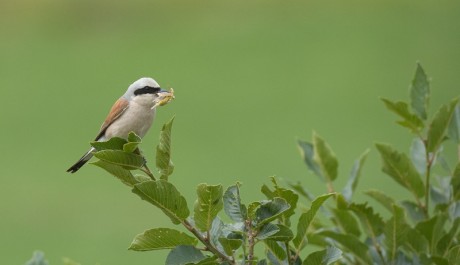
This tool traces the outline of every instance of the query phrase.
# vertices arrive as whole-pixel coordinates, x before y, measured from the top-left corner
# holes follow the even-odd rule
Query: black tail
[[[91,148],[88,152],[83,155],[78,161],[67,170],[67,172],[74,173],[76,172],[84,165],[90,160],[93,155],[92,154],[92,150],[93,152],[94,148]]]

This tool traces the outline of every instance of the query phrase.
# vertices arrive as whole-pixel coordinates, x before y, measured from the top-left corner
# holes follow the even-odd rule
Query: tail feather
[[[96,149],[92,148],[88,151],[88,152],[83,155],[78,161],[67,170],[67,172],[74,173],[76,172],[84,165],[90,160],[93,155],[92,152]]]

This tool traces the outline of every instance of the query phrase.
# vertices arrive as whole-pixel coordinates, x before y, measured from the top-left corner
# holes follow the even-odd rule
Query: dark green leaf
[[[119,150],[103,150],[94,153],[94,156],[99,159],[112,164],[117,165],[129,170],[133,170],[141,168],[145,163],[145,161],[143,157],[139,155],[131,153],[127,153],[123,151]]]
[[[297,232],[296,236],[293,241],[294,245],[298,251],[299,250],[304,247],[304,244],[308,228],[313,220],[317,212],[321,206],[327,199],[333,195],[334,195],[334,193],[330,193],[317,197],[312,203],[311,208],[300,216],[297,227]]]
[[[230,256],[234,254],[232,253],[239,248],[242,244],[242,240],[238,239],[232,239],[221,237],[223,238],[219,238],[219,242],[220,242],[226,254]]]
[[[450,249],[447,257],[450,265],[460,265],[460,245],[457,245]]]
[[[356,160],[355,161],[353,167],[350,174],[349,179],[347,183],[342,192],[342,194],[348,202],[349,201],[350,201],[354,191],[358,183],[362,167],[365,161],[370,150],[368,149]]]
[[[135,179],[135,178],[130,171],[126,169],[121,166],[109,163],[102,160],[97,160],[99,161],[92,162],[90,163],[97,166],[105,170],[109,173],[121,180],[123,183],[131,187],[132,187],[136,184],[140,182],[139,181]]]
[[[352,203],[348,208],[355,213],[358,218],[365,233],[371,238],[375,241],[378,236],[383,232],[384,223],[380,215],[374,212],[372,207],[368,206],[367,203],[361,204]]]
[[[222,185],[214,185],[200,184],[197,188],[197,194],[198,198],[195,203],[194,210],[194,215],[195,225],[202,231],[209,231],[210,228],[214,219],[217,215],[220,210],[222,210],[223,206],[222,195],[223,197],[223,189]]]
[[[387,99],[383,98],[381,98],[387,108],[388,109],[403,118],[403,120],[396,122],[399,124],[404,127],[408,128],[414,133],[419,134],[420,130],[424,127],[424,124],[422,120],[416,115],[411,113],[409,110],[408,104],[405,102],[397,101],[399,102],[393,102]]]
[[[378,202],[385,207],[388,211],[392,212],[393,207],[391,206],[396,203],[395,202],[392,197],[389,196],[379,190],[372,189],[365,192],[364,193],[372,198]]]
[[[239,184],[228,187],[223,196],[224,209],[226,214],[234,221],[237,222],[243,222],[247,217],[247,210],[244,204],[241,204],[241,201],[239,189]]]
[[[205,257],[201,252],[201,251],[197,249],[193,246],[187,245],[181,245],[171,250],[166,259],[165,265],[185,265],[191,263],[196,263],[204,259],[205,259]]]
[[[413,252],[418,254],[427,253],[429,248],[429,244],[428,241],[417,229],[408,227],[407,237],[406,246]]]
[[[418,172],[423,175],[426,171],[427,162],[426,157],[426,152],[425,145],[421,139],[419,138],[414,138],[414,139],[411,146],[410,153],[411,160]]]
[[[290,206],[290,208],[286,211],[285,211],[281,217],[281,223],[285,225],[290,226],[290,216],[292,216],[295,212],[298,200],[298,195],[291,190],[280,187],[278,185],[275,178],[273,177],[271,178],[275,188],[273,192],[273,196],[283,198]]]
[[[179,192],[174,185],[164,180],[158,180],[156,181],[148,181],[137,184],[133,187],[133,192],[140,196],[142,199],[147,201],[161,209],[171,220],[174,224],[178,224],[184,221],[188,217],[190,213],[187,207],[187,203],[185,199]]]
[[[134,239],[129,248],[130,250],[141,251],[146,251],[162,249],[171,249],[176,247],[180,245],[196,245],[198,240],[186,234],[173,229],[165,228],[156,228],[154,229],[146,230],[141,234],[137,235]]]
[[[434,253],[435,252],[435,248],[439,240],[443,235],[444,237],[444,230],[443,228],[445,223],[447,219],[448,218],[444,215],[439,214],[439,215],[434,216],[430,219],[419,222],[416,226],[416,229],[428,240],[430,248],[430,253]]]
[[[365,244],[361,242],[358,238],[352,235],[346,234],[342,234],[332,231],[325,230],[319,233],[321,235],[328,238],[332,239],[340,244],[349,252],[353,253],[355,258],[359,260],[363,264],[373,264],[369,255],[369,247]]]
[[[39,251],[35,251],[33,254],[32,258],[27,262],[26,263],[25,265],[47,265],[49,264],[47,260],[46,260],[43,252]]]
[[[174,116],[171,120],[164,124],[160,133],[160,137],[159,142],[156,149],[156,165],[161,175],[160,178],[167,180],[169,176],[173,173],[174,165],[171,160],[171,133],[172,125],[174,120]]]
[[[457,104],[453,112],[452,116],[448,130],[448,134],[449,138],[456,142],[458,144],[460,144],[460,104]]]
[[[287,255],[285,249],[283,244],[282,246],[279,242],[271,240],[264,240],[265,245],[270,252],[275,256],[279,264],[283,264],[287,257]]]
[[[266,224],[262,226],[257,234],[256,238],[259,240],[263,240],[277,233],[280,229],[277,225],[270,223],[266,223]]]
[[[257,236],[258,240],[267,239],[277,241],[281,241],[286,242],[292,240],[294,236],[293,235],[292,231],[286,226],[279,224],[275,225],[270,223],[267,223],[261,230]],[[276,229],[273,227],[272,226],[276,226]],[[262,233],[263,230],[263,235]]]
[[[318,251],[312,253],[303,261],[302,265],[328,265],[333,263],[341,259],[342,255],[342,251],[339,249],[333,246],[329,246],[328,248],[324,250]]]
[[[311,143],[299,140],[298,141],[298,146],[302,157],[308,168],[319,177],[323,180],[324,180],[324,176],[322,174],[320,166],[317,163],[314,159],[314,153],[313,146]]]
[[[424,185],[419,174],[409,159],[404,153],[400,153],[394,149],[390,145],[384,144],[376,144],[376,146],[381,155],[382,160],[383,164],[382,170],[391,177],[398,183],[412,192],[415,196],[419,198],[424,196]]]
[[[428,119],[427,118],[427,110],[429,102],[430,92],[430,88],[428,79],[423,69],[419,63],[417,63],[417,67],[415,75],[410,88],[410,92],[411,104],[412,108],[417,115],[419,117],[424,120]]]
[[[437,247],[437,252],[439,255],[444,256],[448,253],[449,249],[455,244],[457,240],[458,232],[460,225],[460,219],[456,219],[448,233],[447,233],[441,238],[437,244],[436,249]]]
[[[411,219],[416,223],[425,219],[425,214],[423,210],[419,205],[412,201],[405,200],[401,202],[401,204],[405,209]]]
[[[218,257],[214,256],[210,256],[212,257],[207,257],[200,261],[195,263],[190,263],[186,265],[192,265],[190,264],[197,265],[228,265],[230,264],[223,262],[224,263],[220,263],[218,260]]]
[[[460,161],[456,166],[453,172],[452,171],[451,183],[455,200],[460,200]]]
[[[440,108],[436,113],[428,129],[427,147],[427,151],[431,153],[436,152],[439,148],[447,133],[448,128],[458,101],[458,99],[454,99],[448,104],[443,104]]]
[[[386,222],[384,227],[385,243],[389,260],[395,260],[397,252],[400,246],[402,246],[406,242],[410,227],[405,220],[404,210],[400,207],[396,205],[393,205],[393,216]]]
[[[360,236],[361,232],[357,221],[354,216],[354,215],[351,214],[349,210],[345,210],[332,208],[331,211],[333,215],[333,220],[336,225],[346,234],[352,234],[358,237]]]
[[[275,199],[265,202],[262,202],[262,203],[258,209],[256,210],[255,215],[256,216],[255,220],[257,224],[257,227],[260,227],[266,223],[273,221],[290,208],[290,205],[284,199],[277,197],[273,198]]]
[[[261,206],[261,202],[257,201],[253,202],[251,202],[248,206],[247,211],[248,209],[248,217],[253,220],[256,219],[256,212],[259,208]]]
[[[318,134],[314,133],[313,137],[314,155],[314,161],[318,164],[321,169],[322,174],[328,182],[334,181],[337,177],[338,166],[338,162],[336,157],[332,150],[329,146]]]
[[[90,143],[95,149],[99,151],[106,150],[123,150],[123,146],[128,142],[125,139],[117,137],[114,137],[109,140],[104,142],[99,142],[95,141]]]

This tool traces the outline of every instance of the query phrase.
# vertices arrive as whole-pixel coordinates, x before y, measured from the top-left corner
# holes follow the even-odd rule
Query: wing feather
[[[121,117],[124,112],[128,109],[129,103],[126,99],[122,98],[119,98],[112,107],[107,117],[102,125],[100,130],[95,140],[99,140],[105,133],[105,132],[110,125],[116,120],[120,117]]]

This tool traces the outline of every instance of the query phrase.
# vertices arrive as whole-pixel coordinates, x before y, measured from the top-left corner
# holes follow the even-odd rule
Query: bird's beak
[[[162,89],[157,93],[159,97],[158,97],[157,101],[153,107],[152,108],[152,109],[156,107],[157,106],[161,106],[165,105],[171,101],[173,99],[175,99],[173,87],[172,89],[171,87],[169,91]]]

